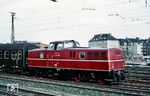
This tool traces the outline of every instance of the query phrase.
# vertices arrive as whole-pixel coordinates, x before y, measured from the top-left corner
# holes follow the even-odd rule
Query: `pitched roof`
[[[118,40],[110,34],[97,34],[99,35],[94,35],[94,36],[89,42],[95,41],[108,40]]]

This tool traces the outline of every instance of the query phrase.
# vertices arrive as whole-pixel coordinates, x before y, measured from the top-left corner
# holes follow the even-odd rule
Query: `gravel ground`
[[[20,88],[24,88],[28,89],[41,91],[44,92],[52,93],[58,96],[122,96],[119,94],[120,95],[113,93],[108,93],[96,91],[89,90],[76,88],[66,87],[61,86],[57,85],[46,84],[42,83],[34,82],[27,81],[13,80],[15,79],[11,80],[13,79],[1,78],[0,76],[0,83],[1,85],[5,85],[13,83],[18,84],[19,89]],[[29,95],[32,96],[33,96],[33,94]],[[22,96],[26,96],[24,95],[19,95]]]

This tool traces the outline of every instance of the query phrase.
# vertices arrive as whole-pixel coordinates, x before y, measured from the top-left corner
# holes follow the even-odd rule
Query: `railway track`
[[[134,67],[128,67],[126,68],[128,72],[127,75],[128,79],[127,77],[128,82],[136,82],[141,83],[150,84],[150,66],[140,67],[136,67],[138,66]]]
[[[4,89],[7,89],[3,86],[0,86],[0,95],[3,96],[17,96],[17,95],[9,92]]]
[[[26,96],[30,96],[28,95],[35,96],[54,96],[57,94],[54,94],[46,92],[42,92],[35,90],[27,89],[23,88],[19,88],[18,91],[14,92],[16,91],[9,91],[7,90],[7,86],[5,85],[0,85],[0,95],[11,96],[21,96],[19,95],[23,96],[21,95]]]
[[[128,71],[137,71],[135,72],[142,71],[148,71],[146,72],[150,71],[150,66],[146,66],[142,67],[138,66],[133,66],[131,67],[127,66],[126,69]]]
[[[0,78],[7,79],[15,81],[28,82],[29,85],[33,83],[42,84],[47,84],[54,87],[56,86],[58,89],[62,89],[71,90],[68,88],[73,88],[77,91],[84,90],[86,90],[85,93],[89,91],[88,95],[89,94],[93,92],[96,92],[102,95],[101,93],[109,94],[108,96],[111,94],[118,94],[124,96],[124,95],[127,96],[131,95],[131,96],[135,95],[133,96],[149,96],[150,94],[150,76],[149,71],[150,73],[150,67],[147,68],[143,67],[127,67],[128,75],[128,76],[124,82],[120,85],[99,85],[95,83],[89,83],[83,82],[85,83],[79,82],[68,81],[56,80],[50,79],[38,77],[35,77],[23,76],[15,74],[9,74],[0,72]],[[27,92],[24,91],[28,91],[28,93],[38,94],[46,94],[43,96],[53,96],[47,89],[43,89],[46,91],[36,90],[32,90],[32,87],[30,90],[26,90],[26,88],[18,89],[26,94]],[[3,93],[4,95],[7,93],[0,89],[0,93],[5,92]],[[17,96],[14,94],[12,94],[12,96]],[[63,87],[64,88],[59,88],[59,87]],[[80,93],[85,92],[81,91],[83,92],[78,92]],[[59,96],[63,96],[62,94]],[[92,95],[93,94],[89,95],[90,96],[92,96]],[[65,91],[65,96],[66,94],[66,92]],[[62,92],[61,90],[60,94]],[[69,93],[67,93],[67,94],[71,94]],[[97,96],[100,96],[98,94]],[[94,96],[96,96],[96,95],[93,95]],[[54,91],[56,91],[55,89]]]
[[[140,85],[137,86],[137,85],[129,83],[130,84],[125,83],[121,85],[99,85],[91,83],[84,83],[80,82],[76,83],[78,82],[62,81],[52,80],[44,79],[34,80],[38,78],[31,78],[33,79],[23,76],[24,77],[20,77],[18,78],[17,76],[3,75],[0,74],[0,77],[10,79],[24,81],[30,82],[34,83],[32,82],[45,83],[51,85],[62,86],[66,88],[69,87],[73,88],[77,88],[78,90],[82,90],[80,89],[85,90],[96,91],[100,92],[113,93],[125,95],[131,95],[131,96],[135,95],[140,96],[138,95],[144,96],[148,96],[150,94],[150,90],[145,87],[143,84],[143,88],[144,86],[145,88],[142,89]]]
[[[150,75],[150,71],[147,71],[142,70],[138,71],[128,71],[131,73],[135,74],[139,74]]]

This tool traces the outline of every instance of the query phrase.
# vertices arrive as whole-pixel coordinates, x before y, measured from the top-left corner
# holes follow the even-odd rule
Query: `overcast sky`
[[[146,38],[150,38],[150,0],[147,1],[147,7],[145,7],[145,0],[56,0],[59,2],[53,2],[49,0],[0,0],[0,43],[6,43],[10,42],[11,28],[11,15],[9,12],[16,12],[15,27],[15,40],[23,40],[40,42],[48,44],[50,41],[63,40],[73,39],[79,41],[82,46],[87,46],[89,41],[94,35],[104,33],[110,33],[117,38],[135,37]]]

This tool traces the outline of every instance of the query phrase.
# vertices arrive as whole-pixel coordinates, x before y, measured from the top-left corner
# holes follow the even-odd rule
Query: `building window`
[[[11,59],[14,60],[16,59],[16,53],[17,52],[13,51],[11,53]]]
[[[18,52],[18,59],[21,60],[22,58],[22,51],[20,49]]]
[[[5,59],[9,59],[9,51],[5,51],[4,53],[4,57]]]
[[[80,52],[80,59],[84,59],[85,57],[85,52]]]
[[[0,52],[0,59],[4,58],[3,57],[3,54],[1,50]]]

